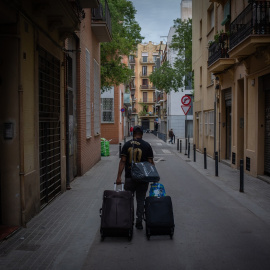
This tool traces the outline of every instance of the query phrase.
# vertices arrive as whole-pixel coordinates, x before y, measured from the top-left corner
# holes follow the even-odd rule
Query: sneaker
[[[136,223],[135,227],[139,230],[142,230],[143,228],[142,222],[137,222],[139,223]]]

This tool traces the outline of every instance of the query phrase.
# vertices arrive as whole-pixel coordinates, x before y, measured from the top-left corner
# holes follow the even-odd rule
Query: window
[[[213,73],[209,72],[208,73],[208,79],[207,84],[208,82],[208,86],[214,84],[214,81],[215,77]]]
[[[207,21],[208,27],[208,32],[210,32],[213,27],[214,29],[214,24],[215,20],[214,15],[214,8],[213,3],[208,10],[207,13],[208,11],[208,23]]]
[[[91,134],[91,108],[90,101],[91,103],[90,96],[90,53],[86,48],[86,138],[90,138]]]
[[[208,126],[209,130],[209,134],[210,136],[214,136],[214,111],[210,111],[209,114],[209,128]]]
[[[152,72],[155,72],[156,70],[156,66],[153,66],[152,68]]]
[[[225,25],[229,22],[230,22],[231,17],[230,12],[230,0],[229,1],[228,0],[224,6],[224,16],[223,20],[221,24],[222,25],[224,26]]]
[[[208,112],[205,112],[204,115],[204,120],[205,128],[204,133],[205,131],[205,136],[208,136]]]
[[[100,134],[100,74],[99,65],[95,59],[94,61],[94,131],[95,135],[98,134]]]
[[[129,62],[131,63],[135,63],[135,60],[134,55],[129,55]]]
[[[102,109],[102,117],[101,121],[104,123],[113,123],[114,121],[114,99],[112,98],[103,98],[101,99]]]
[[[148,56],[143,56],[142,58],[144,63],[146,63],[148,59]]]
[[[148,79],[142,79],[142,85],[147,86],[148,84]]]
[[[153,62],[156,62],[157,58],[157,55],[153,55]]]
[[[143,92],[143,102],[147,102],[147,92]]]
[[[147,66],[142,66],[142,75],[147,76]]]

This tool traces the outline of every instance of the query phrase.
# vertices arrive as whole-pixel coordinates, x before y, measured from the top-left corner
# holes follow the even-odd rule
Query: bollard
[[[175,143],[175,135],[173,136],[174,140],[174,145]]]
[[[238,191],[243,192],[244,192],[244,170],[243,161],[241,158],[240,163],[240,190]]]
[[[185,155],[187,155],[187,138],[185,141]]]
[[[182,140],[180,140],[180,153],[182,153]]]
[[[215,152],[215,176],[218,176],[218,152]]]
[[[194,162],[196,162],[196,144],[193,145],[194,157]]]
[[[121,158],[121,143],[119,143],[119,158]]]
[[[188,158],[190,158],[190,143],[188,143]]]
[[[204,148],[204,169],[207,169],[207,161],[206,152],[206,148]]]
[[[124,137],[124,143],[126,143],[126,137]]]
[[[179,139],[177,139],[177,152],[179,149]]]

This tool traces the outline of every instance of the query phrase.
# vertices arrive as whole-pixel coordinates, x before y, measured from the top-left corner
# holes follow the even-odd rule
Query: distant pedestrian
[[[130,135],[132,138],[133,134],[133,127],[131,125],[130,130]]]
[[[143,130],[141,126],[135,126],[133,132],[134,130],[134,137],[130,140],[125,143],[122,149],[120,163],[119,161],[119,166],[116,183],[121,185],[121,176],[124,169],[125,169],[125,180],[124,189],[133,192],[131,193],[136,193],[137,207],[136,214],[137,218],[136,219],[136,228],[140,230],[144,228],[142,224],[144,209],[144,203],[149,183],[145,182],[137,182],[131,179],[131,163],[133,158],[135,162],[142,162],[147,161],[154,165],[153,156],[153,151],[151,145],[147,142],[142,139],[143,135]]]
[[[169,131],[169,135],[170,139],[169,143],[173,144],[173,140],[174,136],[173,129],[172,129],[170,130]]]

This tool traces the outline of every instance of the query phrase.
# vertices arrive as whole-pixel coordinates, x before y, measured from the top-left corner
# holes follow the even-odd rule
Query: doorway
[[[225,158],[226,160],[230,160],[231,158],[231,123],[232,125],[231,118],[231,114],[232,110],[231,107],[232,103],[231,94],[231,89],[229,89],[224,91],[225,103],[225,108],[226,126],[226,147]]]
[[[265,93],[265,129],[264,156],[264,174],[270,176],[270,86],[269,88],[270,82],[270,74],[263,76],[263,89]]]

